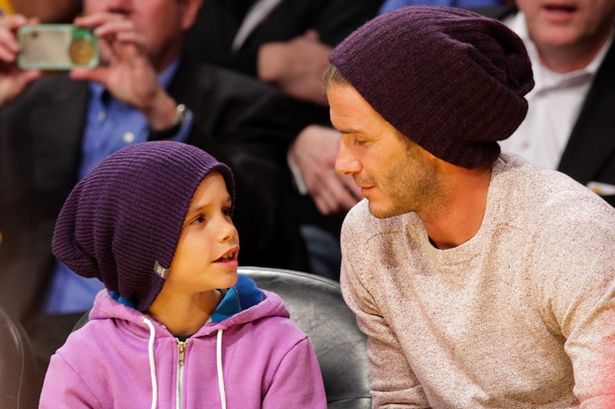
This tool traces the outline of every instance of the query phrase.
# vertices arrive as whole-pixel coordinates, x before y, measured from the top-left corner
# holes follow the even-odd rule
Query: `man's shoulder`
[[[615,210],[596,194],[567,175],[555,170],[536,168],[515,155],[503,155],[500,160],[505,164],[500,166],[493,178],[499,186],[498,195],[508,209],[509,223],[528,228],[535,228],[546,231],[552,228],[562,231],[572,229],[584,225],[588,226],[595,223],[615,225]]]

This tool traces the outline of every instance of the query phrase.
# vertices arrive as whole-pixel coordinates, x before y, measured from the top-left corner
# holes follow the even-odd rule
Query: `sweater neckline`
[[[431,242],[427,232],[422,222],[414,212],[409,213],[410,220],[406,229],[407,234],[417,234],[415,240],[420,247],[425,251],[427,257],[439,264],[444,264],[453,265],[467,262],[476,257],[480,254],[483,247],[486,243],[485,237],[489,237],[496,224],[497,215],[500,213],[500,209],[503,185],[500,175],[507,166],[508,161],[507,158],[500,155],[494,164],[487,194],[487,203],[484,216],[479,229],[474,236],[465,242],[455,247],[447,249],[438,249]],[[406,245],[410,246],[410,240],[406,240]]]

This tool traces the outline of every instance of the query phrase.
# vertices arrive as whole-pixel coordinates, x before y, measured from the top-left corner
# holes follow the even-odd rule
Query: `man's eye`
[[[230,207],[225,207],[223,210],[223,214],[227,216],[231,216],[232,214],[232,208]]]
[[[358,146],[362,146],[366,144],[367,142],[368,141],[358,139],[354,139],[353,142],[354,145]]]
[[[203,215],[199,215],[193,219],[189,222],[190,225],[194,225],[202,223],[205,221],[205,217]]]

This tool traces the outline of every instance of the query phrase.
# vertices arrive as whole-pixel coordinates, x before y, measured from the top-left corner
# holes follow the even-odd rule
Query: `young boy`
[[[66,201],[57,221],[52,244],[55,256],[80,275],[99,278],[106,286],[97,296],[87,324],[72,334],[52,358],[44,383],[40,408],[176,407],[181,408],[326,408],[326,401],[319,367],[310,340],[292,323],[280,297],[258,289],[249,278],[237,276],[239,238],[231,218],[234,194],[232,175],[229,168],[198,148],[180,143],[167,141],[136,144],[112,154],[76,186]]]

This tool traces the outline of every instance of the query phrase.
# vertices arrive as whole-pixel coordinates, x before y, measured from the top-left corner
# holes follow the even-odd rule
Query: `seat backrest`
[[[368,376],[368,364],[366,350],[366,337],[357,328],[355,318],[344,302],[337,282],[316,275],[287,270],[255,267],[240,267],[238,272],[252,278],[260,288],[275,292],[284,300],[293,320],[311,339],[316,351],[324,381],[329,409],[371,409],[370,390]]]
[[[38,405],[39,383],[37,377],[37,369],[32,347],[23,327],[0,308],[0,409],[35,409]]]

